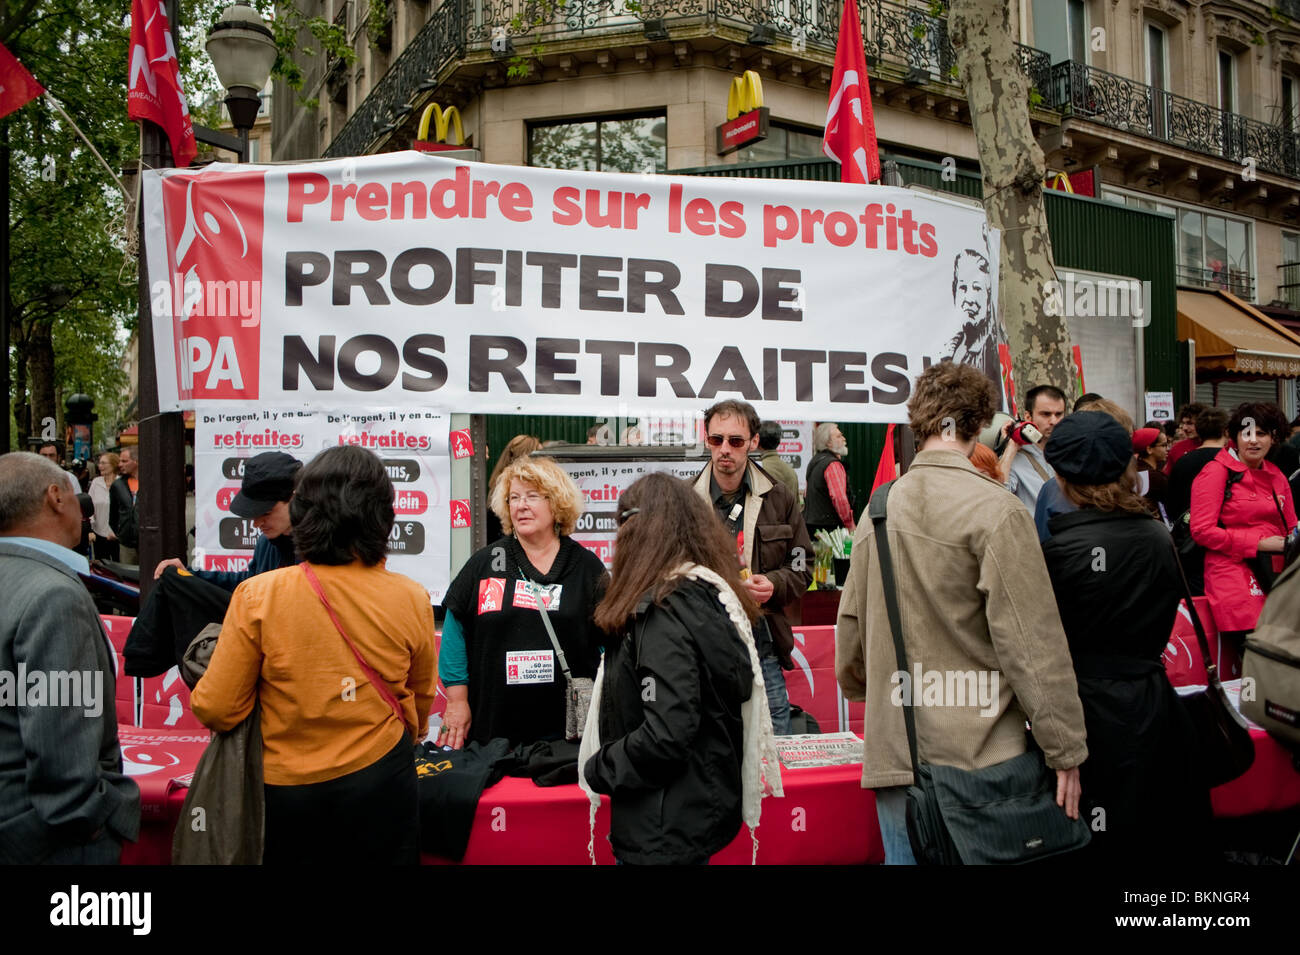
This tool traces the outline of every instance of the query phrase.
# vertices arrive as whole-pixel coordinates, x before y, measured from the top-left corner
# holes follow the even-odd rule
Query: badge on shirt
[[[499,611],[503,608],[505,578],[487,578],[479,580],[479,592],[478,615]]]
[[[512,604],[515,608],[538,609],[540,599],[542,608],[548,611],[558,611],[560,607],[560,600],[562,584],[541,585],[529,580],[516,580]]]
[[[506,656],[506,679],[507,685],[549,684],[554,681],[554,654],[552,650],[535,650],[533,651],[507,651]]]

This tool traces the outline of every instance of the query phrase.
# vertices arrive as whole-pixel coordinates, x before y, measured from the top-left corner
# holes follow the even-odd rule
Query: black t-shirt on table
[[[608,575],[598,556],[564,536],[549,573],[542,575],[530,564],[515,536],[500,538],[473,555],[450,585],[444,604],[463,626],[469,675],[468,693],[471,716],[469,739],[484,743],[493,738],[505,738],[519,744],[563,737],[565,716],[565,678],[537,606],[538,599],[544,600],[573,677],[594,677],[605,635],[590,620],[596,605],[603,595]]]

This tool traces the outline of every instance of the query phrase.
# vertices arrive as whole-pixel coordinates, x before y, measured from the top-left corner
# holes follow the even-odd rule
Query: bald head
[[[81,513],[72,477],[47,458],[27,452],[12,452],[0,456],[0,536],[25,536],[42,538],[70,548],[76,547],[81,537]]]

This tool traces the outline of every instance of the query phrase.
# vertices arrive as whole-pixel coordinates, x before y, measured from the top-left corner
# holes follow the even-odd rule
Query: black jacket
[[[1085,817],[1094,831],[1089,853],[1095,862],[1118,863],[1155,859],[1195,861],[1205,840],[1198,837],[1211,816],[1208,790],[1197,778],[1199,755],[1194,731],[1163,667],[1162,656],[1182,594],[1173,542],[1166,528],[1148,515],[1087,509],[1055,516],[1050,522],[1052,536],[1042,547],[1073,661],[1086,723],[1089,757],[1080,768]]]
[[[741,706],[750,696],[753,678],[750,657],[712,586],[700,581],[684,581],[659,606],[644,598],[621,638],[607,646],[599,723],[603,746],[584,766],[585,777],[595,791],[612,796],[611,844],[620,861],[636,864],[686,864],[704,861],[733,841],[741,825],[743,736]]]
[[[131,494],[127,477],[120,475],[109,488],[110,509],[109,524],[121,545],[130,548],[138,548],[138,517],[136,511],[136,504]]]

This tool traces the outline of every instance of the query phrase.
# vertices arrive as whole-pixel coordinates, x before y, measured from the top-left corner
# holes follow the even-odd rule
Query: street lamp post
[[[227,95],[224,101],[231,119],[244,145],[243,160],[247,160],[249,132],[256,120],[261,104],[259,93],[266,83],[278,53],[273,34],[257,12],[247,2],[237,2],[226,8],[218,21],[209,31],[205,46]]]

